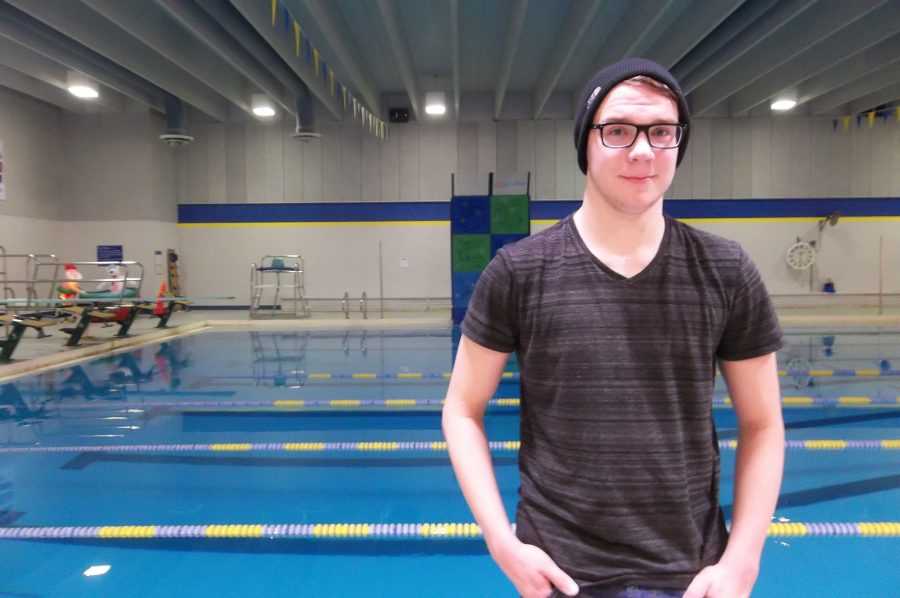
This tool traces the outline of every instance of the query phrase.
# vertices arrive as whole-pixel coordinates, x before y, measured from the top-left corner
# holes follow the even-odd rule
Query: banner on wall
[[[0,200],[5,200],[5,184],[3,162],[3,142],[0,138]]]

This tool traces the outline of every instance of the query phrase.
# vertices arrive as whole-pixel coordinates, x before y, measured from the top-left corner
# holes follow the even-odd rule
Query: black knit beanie
[[[585,87],[578,105],[574,128],[574,138],[579,166],[583,174],[587,172],[587,139],[595,113],[603,99],[617,84],[636,76],[643,75],[665,84],[673,91],[677,99],[679,121],[686,125],[678,151],[676,166],[681,162],[686,149],[690,131],[691,118],[686,99],[678,83],[668,70],[653,61],[641,58],[626,58],[599,71]]]

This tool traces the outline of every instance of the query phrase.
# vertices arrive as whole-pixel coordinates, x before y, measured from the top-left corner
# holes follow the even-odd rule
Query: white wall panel
[[[436,199],[439,192],[441,181],[439,180],[440,176],[441,159],[439,146],[440,132],[438,127],[433,125],[417,125],[419,160],[419,189],[415,199],[427,200]]]
[[[340,131],[341,146],[340,175],[341,183],[339,201],[344,202],[353,202],[360,201],[361,195],[361,151],[360,128],[355,122],[343,124]]]
[[[850,194],[854,196],[870,196],[871,192],[870,170],[871,162],[871,134],[864,121],[850,137]]]
[[[542,120],[535,123],[535,165],[532,171],[531,192],[531,197],[544,199],[553,198],[556,194],[556,129],[555,122]]]
[[[225,124],[211,124],[206,127],[205,134],[207,138],[206,149],[208,156],[206,163],[206,172],[208,181],[207,186],[208,191],[206,196],[209,203],[220,203],[226,201],[226,185],[227,181],[226,170],[226,159]]]
[[[732,119],[717,119],[707,121],[710,135],[709,141],[710,161],[711,169],[709,175],[710,180],[708,197],[719,199],[732,197],[732,171],[734,162],[732,152]]]
[[[525,173],[529,172],[532,173],[532,189],[534,184],[535,165],[536,153],[535,149],[536,139],[536,132],[535,121],[515,121],[516,134],[515,141],[515,150],[516,160],[513,172]]]
[[[517,157],[516,156],[516,141],[517,137],[516,122],[512,121],[501,121],[496,123],[496,165],[495,172],[516,172]]]
[[[187,203],[207,203],[212,201],[210,174],[207,167],[214,151],[211,145],[210,131],[213,125],[204,125],[195,136],[195,140],[187,146],[173,148],[174,151],[184,155],[186,163],[186,171],[188,184],[187,193]]]
[[[381,193],[382,201],[398,201],[400,197],[400,142],[399,137],[395,134],[396,129],[392,128],[387,139],[381,140],[379,145],[380,151]]]
[[[850,174],[851,170],[851,139],[854,134],[852,130],[853,124],[851,123],[851,129],[843,132],[842,125],[838,134],[831,137],[830,150],[828,169],[830,196],[846,196],[850,194],[851,190]]]
[[[464,122],[458,124],[457,129],[458,140],[457,145],[457,173],[473,173],[478,172],[478,127],[477,123],[472,123]]]
[[[900,129],[897,125],[896,116],[892,127],[878,118],[870,131],[871,141],[870,166],[869,174],[870,186],[870,195],[876,197],[883,197],[900,194],[900,187],[890,187],[892,171],[900,169],[900,161],[892,161],[892,141],[900,138]]]
[[[753,160],[752,133],[753,125],[751,120],[747,118],[731,119],[732,142],[731,146],[732,178],[730,198],[752,198],[752,170]]]
[[[284,169],[282,174],[283,186],[283,195],[285,203],[298,203],[303,202],[305,197],[304,186],[305,171],[303,163],[304,153],[307,147],[319,144],[315,142],[305,142],[295,139],[291,136],[293,132],[293,126],[282,128],[284,140]],[[316,152],[321,152],[321,148],[317,148]],[[316,170],[321,174],[321,168]]]
[[[305,201],[310,203],[327,202],[341,202],[341,132],[342,125],[338,123],[324,123],[318,128],[324,137],[316,143],[321,147],[319,153],[313,146],[305,156],[304,165]],[[317,160],[321,166],[321,176],[318,180],[315,167]]]
[[[573,138],[573,121],[555,121],[554,154],[556,187],[553,194],[546,199],[570,199],[581,198],[583,191],[583,185],[577,188],[575,184],[576,178],[576,173],[580,174],[576,163],[577,158],[574,147]],[[532,198],[538,199],[533,193]]]
[[[712,197],[711,181],[712,169],[711,123],[708,118],[693,122],[693,137],[689,143],[692,148],[691,157],[691,182],[690,193],[692,198],[707,198]]]
[[[411,123],[395,128],[399,133],[400,149],[400,196],[397,200],[404,201],[417,201],[420,197],[420,161],[418,131],[415,124]]]
[[[460,171],[458,163],[458,138],[455,123],[448,123],[439,124],[439,177],[436,182],[436,192],[432,198],[423,197],[423,200],[447,201],[451,198],[451,174]]]
[[[273,123],[265,127],[265,138],[264,142],[265,154],[265,165],[266,201],[274,203],[285,203],[284,173],[285,165],[285,132],[280,124]]]
[[[772,196],[771,161],[772,157],[771,136],[772,119],[766,118],[751,118],[751,145],[752,149],[751,160],[751,196],[765,198]]]
[[[266,155],[265,140],[265,129],[258,126],[248,126],[244,127],[245,135],[245,159],[247,198],[247,203],[265,203],[271,200],[266,195],[266,183],[265,179],[266,173],[265,159]]]
[[[226,128],[225,136],[226,184],[226,196],[222,201],[230,203],[244,203],[248,201],[247,184],[247,166],[245,157],[246,151],[246,131],[243,126],[231,125]],[[216,202],[215,198],[211,198],[207,201]]]
[[[830,161],[831,146],[834,137],[841,133],[832,130],[831,126],[825,126],[817,121],[812,121],[809,128],[810,163],[809,168],[809,186],[806,197],[829,197],[832,193],[828,169]]]
[[[809,119],[789,119],[788,124],[789,133],[788,146],[788,157],[786,161],[788,165],[788,170],[787,174],[788,182],[785,196],[795,198],[809,197],[811,187],[812,151],[812,146],[810,142],[813,127],[823,129],[825,122],[816,122],[814,126]]]
[[[361,191],[360,200],[372,202],[382,201],[380,175],[381,177],[381,166],[380,162],[381,140],[366,129],[360,131],[361,141]]]
[[[770,120],[771,126],[768,152],[769,156],[769,166],[770,176],[768,192],[768,197],[788,197],[790,192],[790,181],[795,156],[791,150],[792,125],[790,119],[784,118],[774,118]]]
[[[478,172],[497,172],[497,124],[493,121],[477,122],[478,132],[477,148],[478,160]]]

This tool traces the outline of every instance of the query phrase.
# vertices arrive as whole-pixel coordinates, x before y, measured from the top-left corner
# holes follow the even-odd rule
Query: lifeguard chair
[[[269,316],[283,315],[297,317],[308,317],[310,313],[304,287],[304,262],[300,255],[293,254],[289,255],[264,255],[258,264],[252,263],[250,271],[250,318],[259,317],[264,295],[271,291],[272,301]],[[292,303],[286,310],[283,302]]]

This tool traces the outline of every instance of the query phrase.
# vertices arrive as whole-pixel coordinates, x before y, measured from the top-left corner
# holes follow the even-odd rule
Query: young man
[[[757,575],[766,530],[774,510],[782,473],[784,436],[775,355],[783,341],[773,308],[755,267],[736,243],[694,229],[663,215],[662,201],[686,148],[691,117],[682,91],[668,70],[648,60],[627,59],[601,70],[584,90],[574,126],[580,168],[587,176],[582,206],[573,214],[543,232],[501,250],[480,278],[462,326],[463,333],[444,408],[443,426],[456,476],[495,561],[525,598],[555,595],[739,598],[749,596]],[[520,494],[514,534],[499,494],[483,427],[483,414],[512,351],[517,351],[521,380]],[[732,525],[729,538],[719,504],[719,456],[711,403],[717,361],[728,385],[740,428]]]

